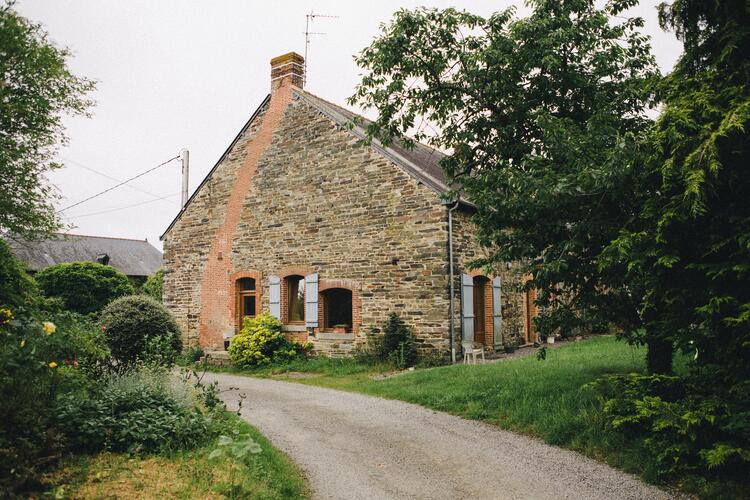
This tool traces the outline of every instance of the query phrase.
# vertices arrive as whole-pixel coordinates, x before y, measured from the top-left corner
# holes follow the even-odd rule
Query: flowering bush
[[[43,313],[19,308],[12,309],[0,307],[0,409],[0,491],[22,491],[35,482],[42,467],[54,463],[64,448],[63,436],[49,423],[56,397],[61,391],[75,392],[85,383],[87,370],[107,358],[108,352],[90,324],[76,315],[58,313],[52,321],[40,321],[35,317]]]
[[[228,350],[233,363],[239,366],[247,367],[266,364],[273,362],[286,362],[304,355],[310,346],[289,341],[282,331],[282,325],[280,321],[268,313],[264,313],[254,318],[246,318],[242,330],[231,340]]]

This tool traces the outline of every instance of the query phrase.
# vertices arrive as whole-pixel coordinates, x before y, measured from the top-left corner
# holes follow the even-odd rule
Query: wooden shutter
[[[318,289],[319,282],[317,273],[313,273],[305,277],[305,322],[307,328],[318,328]]]
[[[270,314],[278,319],[281,319],[281,314],[280,299],[281,289],[280,278],[276,276],[269,276],[269,306]]]
[[[502,296],[501,289],[502,281],[500,277],[495,277],[492,281],[493,326],[494,338],[495,347],[503,344],[502,328]]]
[[[462,341],[474,341],[474,320],[473,287],[473,281],[472,277],[466,274],[461,274],[461,314],[462,336]]]

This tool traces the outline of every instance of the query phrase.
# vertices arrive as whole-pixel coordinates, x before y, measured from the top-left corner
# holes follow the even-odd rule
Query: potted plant
[[[333,326],[333,333],[348,333],[349,327],[349,325],[345,324],[338,324]]]

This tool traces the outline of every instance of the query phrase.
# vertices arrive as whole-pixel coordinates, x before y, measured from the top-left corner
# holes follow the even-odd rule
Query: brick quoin
[[[229,295],[234,288],[230,278],[233,272],[231,256],[234,237],[239,223],[245,197],[252,185],[258,161],[270,145],[274,134],[283,116],[285,110],[292,100],[292,86],[301,86],[302,82],[297,69],[302,59],[299,55],[291,53],[272,59],[272,89],[270,103],[256,136],[247,146],[245,160],[237,172],[225,210],[225,219],[212,240],[204,269],[201,285],[201,303],[199,344],[204,347],[215,348],[222,347],[224,334],[234,335],[233,306],[234,298]]]

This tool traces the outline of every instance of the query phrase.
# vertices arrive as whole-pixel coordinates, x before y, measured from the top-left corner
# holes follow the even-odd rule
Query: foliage
[[[142,290],[145,294],[150,296],[156,300],[162,303],[164,269],[160,267],[153,275],[149,276],[143,285]]]
[[[369,47],[355,58],[365,73],[350,102],[377,109],[380,116],[366,127],[369,136],[387,142],[421,140],[450,153],[441,162],[456,193],[464,193],[478,208],[473,220],[489,256],[474,263],[478,266],[520,262],[515,271],[533,277],[526,285],[538,289],[538,303],[548,320],[539,322],[543,336],[590,322],[614,322],[626,330],[641,327],[640,290],[623,281],[624,268],[598,267],[599,255],[619,233],[633,194],[642,134],[649,126],[646,110],[653,105],[653,85],[659,74],[640,18],[621,17],[636,0],[614,0],[599,9],[593,0],[562,1],[532,0],[530,16],[518,19],[512,7],[487,18],[452,9],[399,10]]]
[[[4,180],[0,185],[0,231],[31,237],[51,232],[60,226],[59,217],[50,202],[59,197],[44,175],[60,166],[52,161],[57,145],[65,142],[62,120],[65,115],[83,114],[92,102],[84,97],[95,87],[92,81],[72,75],[67,66],[70,52],[51,43],[43,27],[20,16],[12,7],[13,3],[6,0],[0,7],[0,71],[3,80],[0,88],[0,177]]]
[[[197,402],[188,386],[170,384],[173,380],[167,372],[143,370],[114,376],[99,387],[90,388],[84,392],[73,392],[65,394],[60,398],[55,412],[57,425],[70,440],[72,448],[79,451],[126,451],[134,453],[159,452],[192,448],[205,442],[212,437],[214,431],[210,418]]]
[[[107,305],[102,312],[100,318],[113,359],[123,367],[129,367],[139,361],[170,365],[174,363],[182,347],[180,330],[171,314],[163,305],[150,297],[142,295],[133,295],[119,298]]]
[[[749,129],[750,124],[750,15],[744,1],[706,2],[694,0],[678,0],[661,6],[660,17],[663,27],[673,29],[684,45],[684,52],[672,73],[660,85],[663,111],[647,140],[646,171],[639,190],[642,194],[619,238],[612,242],[606,264],[626,265],[629,272],[649,277],[643,308],[645,314],[651,313],[666,337],[686,351],[698,352],[697,364],[710,367],[720,384],[744,383],[750,376],[750,207],[746,201],[750,182],[746,170],[750,155]]]
[[[289,341],[282,331],[282,325],[280,321],[265,311],[264,313],[254,318],[245,318],[242,330],[232,338],[228,350],[233,363],[241,367],[248,367],[272,363],[284,363],[304,356],[309,346]]]
[[[6,242],[0,239],[0,306],[19,306],[30,303],[37,291],[35,282],[27,273],[22,263],[18,261]]]
[[[45,313],[50,321],[41,321],[35,318],[42,312],[19,308],[12,309],[0,308],[0,399],[3,403],[0,407],[0,464],[0,491],[22,491],[34,485],[41,473],[56,462],[65,446],[61,434],[50,422],[55,399],[60,392],[76,390],[87,383],[87,377],[101,372],[101,367],[107,364],[108,353],[101,334],[92,322],[77,315],[63,312]]]
[[[632,373],[607,376],[589,385],[602,396],[603,409],[611,429],[623,431],[630,439],[641,439],[658,464],[658,473],[666,478],[685,473],[702,474],[719,479],[743,480],[750,463],[750,386],[746,385],[742,391],[737,387],[729,394],[723,394],[700,379],[671,376]]]
[[[260,444],[261,452],[240,463],[228,456],[209,459],[209,455],[216,449],[217,440],[213,440],[198,448],[156,456],[136,456],[127,454],[106,452],[95,455],[76,455],[65,461],[64,468],[50,477],[51,481],[48,485],[49,495],[55,498],[102,498],[115,496],[121,498],[245,498],[273,500],[307,499],[303,476],[290,459],[271,445],[259,431],[249,425],[233,413],[223,412],[216,415],[217,424],[224,435],[234,436],[234,430]]]
[[[121,296],[133,294],[134,288],[126,276],[112,267],[92,262],[72,262],[49,266],[36,274],[36,279],[43,294],[48,297],[57,297],[61,298],[65,307],[69,310],[83,314],[98,312],[111,301]]]
[[[198,362],[205,354],[204,350],[199,346],[194,346],[184,349],[183,352],[176,358],[176,364],[183,366],[190,365]]]
[[[396,313],[391,313],[382,326],[382,333],[371,332],[368,336],[368,347],[359,354],[359,359],[364,360],[368,358],[373,362],[387,362],[399,369],[414,366],[418,360],[418,354],[415,337],[413,332]]]

